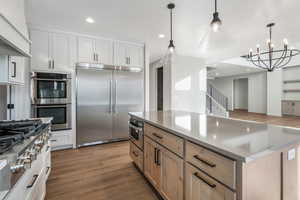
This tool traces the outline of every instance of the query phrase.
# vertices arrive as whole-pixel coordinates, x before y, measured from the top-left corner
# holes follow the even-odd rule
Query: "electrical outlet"
[[[292,149],[288,151],[288,160],[290,161],[295,159],[296,157],[296,150],[294,149]]]

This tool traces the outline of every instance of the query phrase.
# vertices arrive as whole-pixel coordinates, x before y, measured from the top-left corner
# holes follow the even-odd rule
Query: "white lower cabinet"
[[[51,149],[54,150],[58,150],[62,149],[71,148],[73,144],[72,141],[72,130],[67,130],[63,131],[56,131],[51,133],[52,135],[50,139],[51,145]]]
[[[51,167],[51,155],[50,151],[51,149],[49,145],[45,145],[42,150],[40,154],[38,155],[36,160],[32,163],[31,168],[26,170],[24,175],[21,177],[5,199],[6,200],[42,200],[45,198],[46,190],[46,182],[48,178],[50,172],[49,170]]]

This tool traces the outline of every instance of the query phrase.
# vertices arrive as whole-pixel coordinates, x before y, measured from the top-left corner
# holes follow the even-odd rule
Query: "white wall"
[[[283,71],[281,70],[276,70],[278,71],[268,72],[267,75],[267,80],[268,84],[267,93],[268,96],[267,101],[268,102],[267,111],[268,115],[275,116],[282,116],[282,102],[281,104],[282,98],[282,83]]]
[[[247,75],[239,76],[223,77],[217,78],[214,80],[210,80],[210,83],[226,96],[228,97],[229,110],[233,110],[234,108],[234,97],[233,99],[234,91],[234,85],[233,81],[237,79],[246,78],[248,79],[248,110],[249,112],[258,113],[267,113],[267,79],[266,74],[267,73],[264,72],[260,73],[256,73]]]
[[[207,73],[205,65],[203,60],[198,58],[183,56],[179,56],[177,55],[173,57],[171,70],[172,74],[172,98],[171,102],[172,104],[171,108],[174,110],[180,110],[193,112],[204,113],[206,109],[206,95]]]
[[[244,109],[248,110],[248,79],[243,78],[245,79],[240,79],[234,80],[234,108],[237,109]]]
[[[198,112],[200,113],[205,112],[206,106],[206,96],[205,96],[207,80],[207,74],[203,59],[176,55],[174,55],[167,60],[160,60],[150,64],[150,110],[157,110],[157,85],[156,87],[157,80],[156,69],[163,66],[164,86],[163,88],[164,92],[164,110],[181,110],[185,111]]]

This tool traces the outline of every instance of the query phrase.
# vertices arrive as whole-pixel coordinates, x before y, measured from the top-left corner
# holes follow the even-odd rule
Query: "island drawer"
[[[142,172],[143,170],[143,153],[135,144],[130,141],[129,144],[130,142],[130,157],[131,157],[133,161]]]
[[[185,173],[186,180],[185,189],[185,200],[218,200],[236,200],[236,193],[235,193],[213,179],[206,175],[202,172],[191,165],[187,163],[186,162]]]
[[[148,124],[144,124],[144,129],[145,135],[149,137],[158,143],[164,146],[176,154],[182,157],[183,157],[183,148],[184,140],[183,139],[172,134],[164,131],[160,129],[155,127]]]
[[[221,155],[213,152],[209,150],[198,145],[194,144],[190,142],[186,142],[186,160],[190,163],[194,165],[208,174],[221,182],[226,185],[234,189],[236,188],[236,162]]]

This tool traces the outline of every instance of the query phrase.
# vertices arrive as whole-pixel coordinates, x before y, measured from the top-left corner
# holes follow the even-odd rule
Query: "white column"
[[[275,71],[267,73],[267,114],[273,116],[282,116],[282,107],[281,109],[282,104],[281,103],[282,99],[283,81],[282,70],[275,70]]]

